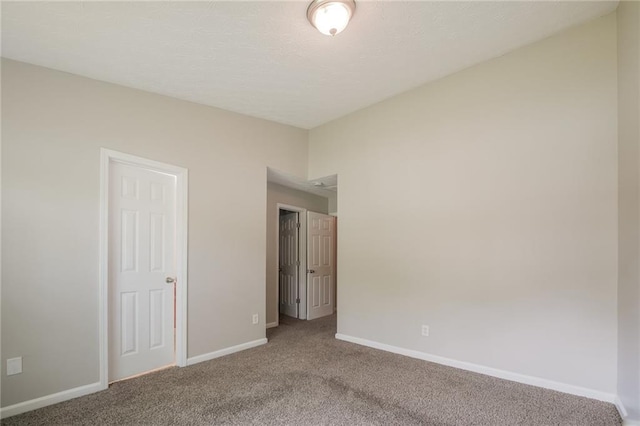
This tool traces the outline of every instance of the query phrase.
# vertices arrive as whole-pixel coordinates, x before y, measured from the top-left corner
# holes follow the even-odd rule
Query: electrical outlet
[[[421,332],[422,336],[428,337],[429,335],[429,326],[427,325],[422,325],[422,327]]]
[[[7,375],[13,375],[22,373],[22,357],[19,357],[15,358],[7,359]]]
[[[257,314],[253,314],[252,319],[252,323],[255,325],[259,323],[259,315]]]

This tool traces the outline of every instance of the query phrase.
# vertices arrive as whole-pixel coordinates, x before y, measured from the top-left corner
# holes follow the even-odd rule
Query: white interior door
[[[176,274],[176,234],[176,177],[170,175],[120,163],[114,162],[110,164],[109,183],[109,381],[117,380],[169,365],[174,363],[174,282],[170,282]]]
[[[279,254],[280,286],[280,313],[296,318],[298,318],[298,306],[299,296],[298,294],[299,258],[298,235],[299,229],[298,213],[288,213],[280,216]]]
[[[307,227],[307,284],[308,288],[307,295],[308,312],[307,316],[309,320],[333,314],[335,300],[334,287],[336,270],[334,253],[335,247],[335,218],[331,216],[313,212],[308,212]]]

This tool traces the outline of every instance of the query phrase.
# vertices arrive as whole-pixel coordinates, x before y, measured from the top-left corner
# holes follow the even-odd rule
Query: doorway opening
[[[278,322],[281,314],[300,319],[307,319],[306,304],[306,231],[306,217],[307,209],[278,203],[277,247],[278,277]]]
[[[308,211],[302,208],[278,204],[278,226],[277,230],[278,240],[278,316],[283,315],[299,319],[314,319],[333,314],[336,306],[336,221],[334,216]]]
[[[106,389],[109,383],[151,372],[171,365],[186,366],[187,234],[187,187],[188,173],[187,169],[105,149],[101,149],[100,287],[99,319],[100,333],[100,387]]]

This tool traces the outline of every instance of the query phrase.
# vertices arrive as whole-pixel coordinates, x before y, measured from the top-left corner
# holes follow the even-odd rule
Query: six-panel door
[[[308,212],[307,229],[307,267],[309,271],[307,275],[308,291],[307,297],[308,301],[308,319],[313,319],[333,314],[335,299],[334,291],[335,273],[334,255],[335,243],[335,218],[331,216],[313,212]]]
[[[174,363],[174,283],[167,283],[167,278],[175,277],[176,180],[175,176],[114,162],[110,166],[109,193],[109,381],[114,381]]]
[[[299,249],[298,240],[298,213],[293,212],[285,214],[280,217],[279,255],[280,269],[280,313],[296,318],[298,318],[298,305],[297,301],[299,292],[298,285]]]

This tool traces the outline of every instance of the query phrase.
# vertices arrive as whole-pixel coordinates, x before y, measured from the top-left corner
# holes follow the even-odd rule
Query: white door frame
[[[280,253],[279,249],[280,225],[280,211],[281,209],[299,213],[299,218],[300,228],[298,234],[298,245],[300,264],[298,272],[298,280],[299,292],[298,297],[300,300],[298,312],[299,319],[307,319],[307,305],[306,301],[307,291],[307,276],[306,271],[307,267],[306,252],[306,230],[307,220],[306,215],[307,209],[280,203],[276,203],[276,242],[277,266],[279,269],[279,259]],[[278,273],[278,288],[276,292],[276,306],[279,310],[279,271]],[[275,327],[279,325],[279,315],[277,315]]]
[[[187,366],[187,280],[188,198],[188,169],[139,157],[107,149],[101,147],[100,186],[100,233],[99,290],[99,365],[100,385],[101,389],[108,389],[109,340],[108,329],[109,324],[108,311],[108,242],[109,182],[110,164],[116,162],[176,176],[176,271],[177,283],[175,307],[176,311],[175,361],[177,366],[182,367]]]

